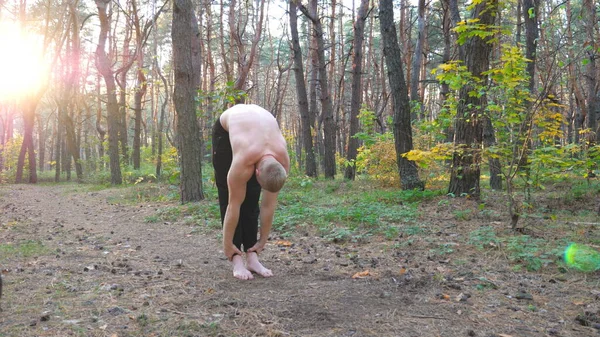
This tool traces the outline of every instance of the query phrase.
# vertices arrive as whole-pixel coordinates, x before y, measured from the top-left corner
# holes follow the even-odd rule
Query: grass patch
[[[45,255],[49,253],[50,249],[43,245],[41,241],[28,240],[18,243],[8,243],[0,244],[0,255],[5,259],[20,257],[23,258],[27,258]]]
[[[273,227],[284,234],[292,231],[298,226],[311,226],[323,237],[331,241],[362,241],[372,235],[382,235],[390,239],[396,237],[400,233],[399,225],[414,222],[418,215],[417,209],[418,203],[414,201],[417,195],[427,198],[438,194],[435,192],[423,193],[416,191],[384,191],[373,189],[367,182],[357,181],[352,183],[341,181],[332,181],[320,182],[311,180],[310,183],[303,181],[298,183],[299,189],[285,189],[280,195],[279,208],[276,213]],[[349,187],[353,192],[349,193]]]

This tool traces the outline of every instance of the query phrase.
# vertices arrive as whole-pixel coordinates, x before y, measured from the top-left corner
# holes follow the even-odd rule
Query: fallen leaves
[[[285,240],[276,240],[278,241],[274,241],[274,244],[281,247],[290,247],[294,244],[292,242]]]
[[[355,273],[352,277],[352,279],[357,279],[364,278],[371,275],[371,274],[369,270],[365,270],[365,271]]]

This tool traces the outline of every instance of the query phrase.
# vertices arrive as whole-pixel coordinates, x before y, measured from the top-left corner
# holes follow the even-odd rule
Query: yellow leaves
[[[457,26],[463,26],[469,24],[474,24],[479,22],[481,20],[478,18],[473,18],[475,19],[470,19],[459,21],[457,24]]]
[[[445,160],[451,157],[452,151],[452,144],[448,143],[444,143],[435,145],[430,151],[418,150],[412,150],[402,155],[407,159],[415,162],[419,167],[423,168],[427,168],[436,161]]]
[[[456,63],[443,63],[438,66],[438,69],[440,69],[445,72],[451,71],[457,69]],[[432,70],[435,71],[436,69]]]
[[[367,173],[369,177],[375,180],[383,186],[399,186],[399,179],[397,170],[395,146],[393,137],[387,137],[384,135],[368,147],[364,146],[359,149],[356,160],[356,164],[357,170],[363,171]]]

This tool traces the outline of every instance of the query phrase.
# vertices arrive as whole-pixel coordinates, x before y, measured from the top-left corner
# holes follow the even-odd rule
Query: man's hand
[[[224,242],[223,245],[223,249],[225,254],[229,261],[232,261],[234,255],[242,255],[242,252],[231,242]]]
[[[263,243],[263,240],[259,240],[254,246],[247,250],[247,252],[256,252],[257,254],[261,252],[266,244],[266,239]]]

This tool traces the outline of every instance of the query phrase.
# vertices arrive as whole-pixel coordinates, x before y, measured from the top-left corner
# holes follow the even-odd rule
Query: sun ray
[[[37,91],[46,79],[47,71],[42,48],[42,40],[40,36],[22,31],[19,26],[13,23],[0,22],[0,67],[0,101],[7,100],[20,99],[33,92]]]

